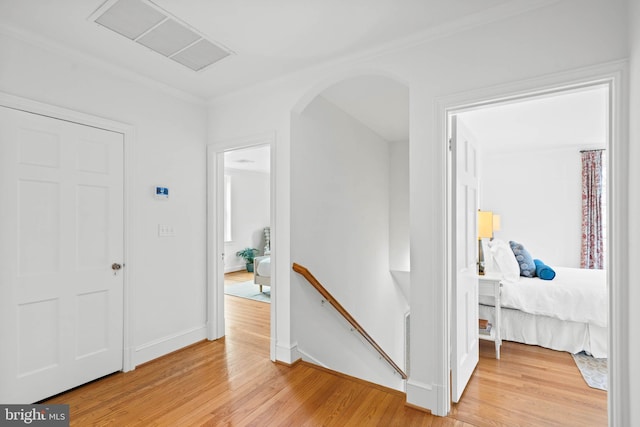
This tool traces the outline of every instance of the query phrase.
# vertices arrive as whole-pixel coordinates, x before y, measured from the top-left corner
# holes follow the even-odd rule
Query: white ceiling
[[[254,147],[229,151],[224,153],[224,167],[231,169],[268,173],[270,172],[270,149],[269,145],[265,145]]]
[[[572,147],[583,149],[605,148],[607,143],[608,127],[608,90],[605,85],[586,89],[563,92],[516,102],[498,104],[459,114],[459,117],[479,142],[483,150],[490,151],[545,149]]]
[[[153,3],[214,41],[231,49],[235,54],[200,72],[194,72],[87,19],[103,4],[105,0],[0,0],[0,30],[93,58],[111,67],[119,67],[204,100],[250,85],[332,60],[377,52],[386,47],[414,43],[457,28],[467,28],[470,23],[488,22],[502,16],[507,16],[547,4],[553,0],[321,0],[312,1],[286,0],[153,0]]]
[[[384,139],[391,142],[401,142],[409,140],[409,88],[388,78],[376,76],[364,76],[345,80],[329,88],[322,92],[321,96],[374,131]]]
[[[605,85],[568,91],[489,105],[459,114],[460,118],[486,151],[549,149],[576,147],[582,149],[605,148],[608,134],[608,90]],[[409,141],[409,91],[407,87],[390,79],[376,76],[363,76],[343,81],[325,90],[321,95],[389,142]]]
[[[304,1],[294,0],[152,0],[154,4],[214,41],[231,49],[234,54],[200,72],[195,72],[97,24],[89,18],[104,4],[106,0],[0,0],[0,31],[40,43],[64,54],[86,57],[94,64],[104,64],[106,69],[119,69],[190,95],[203,101],[234,90],[334,60],[376,53],[385,49],[430,39],[441,33],[515,14],[548,4],[555,0],[329,0]],[[606,95],[584,92],[558,100],[542,99],[536,104],[516,104],[494,107],[464,114],[464,120],[487,149],[520,149],[524,147],[564,144],[603,145],[607,132],[601,102]],[[409,137],[409,95],[407,87],[386,78],[368,76],[344,81],[327,90],[321,95],[389,141],[406,141]]]

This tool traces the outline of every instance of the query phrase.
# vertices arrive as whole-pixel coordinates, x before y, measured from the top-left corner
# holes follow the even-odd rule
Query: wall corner
[[[279,343],[276,346],[276,352],[275,357],[276,361],[282,362],[290,365],[301,359],[302,359],[302,354],[299,352],[297,343],[284,345]]]
[[[439,395],[442,395],[442,386],[430,385],[413,380],[411,378],[407,380],[406,387],[406,403],[414,407],[421,408],[430,411],[433,415],[440,416],[445,416],[448,414],[446,402],[440,402]]]

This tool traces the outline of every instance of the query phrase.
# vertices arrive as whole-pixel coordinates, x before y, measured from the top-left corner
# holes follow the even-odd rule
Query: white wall
[[[285,171],[277,180],[278,234],[284,247],[293,229],[287,225],[286,217],[291,199],[287,199],[288,189],[301,177],[287,172],[290,165],[288,154],[300,141],[290,133],[290,113],[331,83],[370,72],[396,77],[410,86],[410,117],[411,319],[411,375],[407,385],[407,402],[441,413],[447,405],[446,386],[449,377],[445,367],[448,356],[442,345],[446,340],[444,323],[446,318],[446,211],[445,170],[446,146],[436,129],[443,121],[436,113],[436,104],[446,98],[477,91],[495,96],[502,94],[496,86],[521,81],[535,88],[535,78],[625,58],[627,54],[627,0],[564,0],[527,13],[489,22],[485,25],[468,26],[466,31],[450,32],[445,36],[367,59],[344,61],[298,73],[215,100],[210,109],[210,132],[219,140],[276,129],[278,149],[278,169]],[[296,356],[285,352],[301,338],[292,333],[293,323],[314,321],[312,313],[290,312],[285,309],[278,312],[278,355],[284,359]],[[294,307],[300,303],[293,291],[295,275],[284,277],[290,270],[291,258],[288,253],[277,261],[276,269],[280,271],[277,301]]]
[[[640,7],[640,2],[631,0],[629,13],[630,77],[630,107],[629,115],[630,119],[629,152],[628,164],[629,178],[628,242],[628,262],[623,263],[627,266],[627,277],[630,281],[623,287],[621,302],[629,304],[621,308],[628,314],[628,321],[624,323],[628,328],[627,333],[620,336],[621,341],[628,352],[622,359],[628,363],[620,368],[621,372],[630,374],[622,376],[623,385],[622,389],[625,393],[617,406],[626,412],[618,425],[640,425],[640,406],[632,402],[640,402],[640,367],[638,363],[632,363],[640,352],[640,334],[638,330],[640,323],[640,288],[637,284],[636,260],[640,259],[640,225],[637,220],[640,216],[640,170],[637,166],[640,162]]]
[[[307,267],[322,284],[399,365],[404,361],[403,322],[408,306],[389,273],[389,174],[390,164],[388,143],[359,122],[319,96],[292,123],[292,131],[297,143],[292,149],[292,175],[297,177],[291,183],[292,208],[291,213],[291,255],[294,261]],[[402,383],[371,349],[359,344],[347,327],[336,320],[333,312],[320,304],[320,295],[300,277],[295,277],[291,296],[298,302],[290,308],[295,319],[293,330],[298,342],[298,349],[316,361],[338,371],[400,389]]]
[[[550,266],[580,267],[581,231],[581,162],[578,148],[549,150],[525,150],[506,152],[483,152],[481,159],[480,206],[481,210],[489,210],[501,215],[501,230],[495,233],[494,237],[507,241],[512,240],[522,243],[534,258],[541,259]]]
[[[389,261],[391,270],[406,271],[410,271],[410,255],[409,251],[410,245],[409,202],[409,144],[407,140],[403,142],[389,142],[390,162],[390,204],[389,208],[390,222],[389,228],[390,242],[390,256]]]
[[[245,269],[245,262],[242,258],[235,256],[236,252],[247,247],[259,249],[258,255],[263,254],[264,244],[264,227],[270,226],[270,177],[268,173],[247,171],[234,169],[225,169],[225,175],[231,176],[231,232],[232,240],[225,243],[225,272],[236,271]]]
[[[132,248],[125,261],[132,278],[127,285],[132,291],[134,365],[141,363],[205,337],[206,209],[205,173],[206,111],[204,107],[167,94],[156,87],[114,76],[86,64],[83,60],[67,57],[0,34],[0,51],[3,59],[0,75],[0,91],[49,104],[129,124],[136,128],[131,157],[127,162],[132,172],[133,184],[126,190],[132,193],[133,223],[127,225],[132,237]],[[155,185],[169,186],[171,197],[169,201],[158,201],[152,196]],[[158,237],[158,224],[173,225],[176,237]]]

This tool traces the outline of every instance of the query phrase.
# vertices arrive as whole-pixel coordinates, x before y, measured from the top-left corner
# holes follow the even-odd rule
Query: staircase
[[[358,332],[380,356],[384,360],[400,375],[402,379],[407,379],[407,375],[391,358],[351,315],[326,289],[311,273],[307,268],[294,262],[292,268],[297,273],[303,276],[322,296],[326,301],[330,303],[343,318],[350,324],[354,331]]]

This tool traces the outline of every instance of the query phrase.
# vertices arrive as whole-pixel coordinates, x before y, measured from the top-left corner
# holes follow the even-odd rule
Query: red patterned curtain
[[[582,232],[581,255],[581,268],[594,269],[602,269],[604,265],[603,222],[603,179],[602,150],[581,151],[582,161]]]

